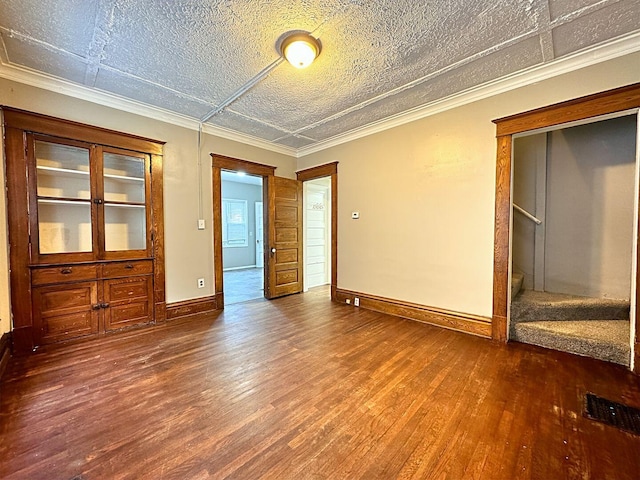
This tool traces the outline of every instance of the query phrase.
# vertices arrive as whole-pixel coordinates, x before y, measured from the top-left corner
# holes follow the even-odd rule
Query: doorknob
[[[276,248],[271,248],[271,254],[275,254],[276,252]]]

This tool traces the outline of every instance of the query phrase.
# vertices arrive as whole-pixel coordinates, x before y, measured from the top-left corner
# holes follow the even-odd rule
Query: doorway
[[[614,118],[594,119],[589,123],[566,127],[562,125],[543,133],[526,132],[513,138],[513,209],[511,275],[512,281],[509,323],[509,339],[630,366],[630,308],[634,238],[637,114]]]
[[[330,284],[331,274],[331,208],[331,184],[330,177],[323,177],[304,182],[303,187],[304,223],[304,234],[303,238],[304,252],[304,291],[314,288]]]
[[[302,250],[302,182],[274,175],[275,167],[215,154],[212,155],[213,211],[214,275],[216,308],[221,309],[225,307],[223,244],[223,205],[222,178],[224,172],[240,172],[248,176],[260,177],[262,182],[263,227],[262,234],[262,248],[256,247],[254,251],[262,251],[264,298],[271,299],[302,292],[303,279]],[[256,266],[261,262],[257,259]],[[254,235],[252,242],[256,240]]]
[[[640,84],[630,85],[495,120],[496,128],[497,148],[495,203],[495,224],[493,292],[492,338],[503,343],[508,341],[511,288],[512,277],[511,273],[513,205],[512,186],[512,166],[514,138],[527,132],[541,133],[556,128],[560,125],[572,126],[591,122],[595,117],[618,117],[627,113],[637,114],[640,107]],[[633,229],[634,240],[633,244],[630,310],[630,368],[636,372],[640,371],[640,347],[638,307],[638,257],[637,238],[640,225],[638,221],[637,208],[639,198],[638,191],[638,179],[636,178],[635,196],[634,201],[635,207]],[[636,142],[636,160],[640,152]]]
[[[256,299],[264,297],[263,229],[263,198],[262,177],[234,171],[223,170],[221,174],[222,202],[222,246],[223,276],[225,288],[225,303],[228,305]]]
[[[297,179],[303,182],[305,219],[304,238],[305,266],[305,291],[330,283],[330,295],[332,301],[336,301],[338,270],[338,161],[304,170],[297,172]]]

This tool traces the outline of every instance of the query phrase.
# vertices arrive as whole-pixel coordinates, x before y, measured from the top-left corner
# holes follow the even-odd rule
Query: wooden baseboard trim
[[[216,295],[199,298],[167,304],[166,311],[166,317],[167,321],[198,314],[202,314],[211,313],[219,309]]]
[[[360,308],[371,310],[425,323],[490,339],[492,335],[492,323],[490,318],[444,310],[417,304],[346,290],[337,288],[335,297],[337,302],[345,304],[348,298],[353,306],[355,296],[359,298]]]
[[[5,371],[10,359],[11,355],[11,332],[5,332],[0,339],[0,379],[1,379]]]

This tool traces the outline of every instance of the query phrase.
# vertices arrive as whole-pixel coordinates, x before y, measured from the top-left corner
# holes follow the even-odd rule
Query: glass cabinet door
[[[90,173],[90,148],[57,143],[36,139],[35,144],[36,199],[37,205],[38,254],[55,254],[93,251],[91,186]]]
[[[148,162],[147,156],[124,152],[104,150],[103,157],[104,230],[105,252],[116,252],[147,249],[147,213],[146,206],[147,184],[146,174]]]

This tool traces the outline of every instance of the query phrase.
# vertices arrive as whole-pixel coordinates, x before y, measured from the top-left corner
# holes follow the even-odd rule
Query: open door
[[[302,236],[302,208],[302,182],[281,177],[269,176],[269,215],[268,228],[269,250],[267,266],[268,272],[266,276],[265,295],[268,299],[272,299],[291,294],[302,292],[303,285]]]

